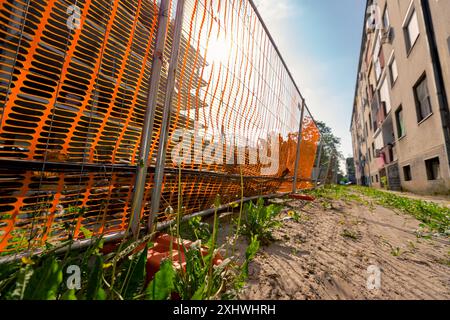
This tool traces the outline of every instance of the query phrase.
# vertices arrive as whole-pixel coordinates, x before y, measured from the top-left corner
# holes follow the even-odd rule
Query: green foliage
[[[352,202],[356,202],[360,204],[367,205],[371,205],[368,201],[363,199],[360,194],[353,192],[351,188],[349,187],[337,185],[328,185],[323,187],[311,190],[305,191],[305,193],[309,194],[317,198],[323,202],[323,200],[340,200],[348,203]],[[332,209],[332,203],[327,203],[329,204],[324,204],[324,208]]]
[[[211,237],[210,224],[202,222],[202,217],[197,216],[184,223],[181,223],[180,228],[180,235],[183,239],[187,239],[193,241],[201,240],[205,242],[209,240]]]
[[[106,300],[106,295],[102,285],[103,267],[103,260],[101,256],[97,255],[93,257],[93,263],[94,265],[92,269],[90,274],[89,279],[87,286],[86,299],[89,300]]]
[[[325,167],[332,157],[332,155],[336,155],[340,158],[344,158],[342,154],[339,150],[341,146],[341,139],[335,136],[331,128],[325,123],[321,121],[317,121],[317,127],[321,133],[322,153],[320,167]],[[340,167],[339,169],[338,171],[340,171]],[[337,164],[340,165],[340,163]]]
[[[175,277],[175,292],[184,300],[202,300],[209,299],[219,293],[223,279],[220,270],[212,266],[211,260],[213,257],[210,253],[204,258],[199,250],[192,249],[188,251],[185,251],[186,259],[186,270],[180,270]]]
[[[0,285],[1,299],[16,300],[104,300],[108,298],[131,299],[143,294],[145,281],[145,268],[147,260],[147,249],[137,254],[126,257],[120,261],[116,276],[117,278],[116,286],[112,289],[105,279],[112,275],[107,266],[112,264],[105,264],[107,257],[101,254],[100,250],[103,245],[103,241],[99,239],[84,252],[70,251],[63,257],[56,254],[54,249],[48,251],[32,260],[24,257],[22,261],[0,266]],[[70,264],[80,266],[81,274],[81,290],[68,289],[64,280],[64,274]],[[120,256],[119,252],[114,256]]]
[[[220,266],[218,267],[214,266],[214,261],[217,251],[217,236],[219,227],[218,220],[217,211],[214,216],[214,220],[213,231],[207,245],[208,253],[204,257],[200,248],[191,247],[190,251],[183,248],[186,261],[186,266],[184,271],[183,269],[176,273],[175,280],[175,292],[184,300],[203,300],[210,299],[218,295],[223,290],[224,277],[225,269]],[[216,207],[220,206],[216,198]]]
[[[242,270],[238,277],[236,277],[235,288],[238,290],[242,289],[249,275],[249,265],[250,263],[255,257],[260,248],[260,243],[257,235],[253,236],[252,237],[250,243],[246,250],[245,259],[245,260],[242,266]]]
[[[141,293],[144,288],[145,280],[147,258],[148,248],[146,247],[140,255],[134,255],[124,269],[126,269],[125,277],[121,280],[122,286],[121,291],[122,295],[125,300],[130,300]]]
[[[272,231],[281,226],[281,222],[276,219],[282,208],[280,206],[273,204],[265,207],[264,200],[260,198],[255,205],[252,201],[244,206],[244,215],[242,221],[242,226],[241,233],[247,236],[252,241],[253,236],[257,236],[262,245],[270,243],[273,239]]]

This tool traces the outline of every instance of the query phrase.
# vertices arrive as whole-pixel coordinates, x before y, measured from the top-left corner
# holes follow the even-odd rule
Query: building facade
[[[406,0],[399,1],[389,0],[368,0],[366,22],[364,27],[352,118],[351,128],[356,176],[358,184],[426,194],[450,194],[450,127],[448,98],[450,97],[450,1]]]
[[[347,158],[346,161],[346,166],[347,178],[351,183],[355,183],[357,182],[356,179],[355,171],[354,158]]]

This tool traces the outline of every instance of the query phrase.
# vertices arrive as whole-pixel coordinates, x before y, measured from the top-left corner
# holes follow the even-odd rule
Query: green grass
[[[362,194],[352,192],[348,187],[341,186],[337,185],[327,185],[327,186],[307,191],[305,193],[309,194],[319,199],[326,200],[333,200],[331,201],[339,200],[343,201],[347,203],[356,202],[365,205],[369,206],[371,204],[360,195]]]
[[[426,228],[433,232],[438,232],[442,234],[450,235],[450,209],[446,207],[433,202],[413,199],[388,192],[370,188],[360,187],[352,187],[348,190],[352,190],[372,199],[379,205],[392,209],[396,209],[404,213],[412,215],[417,219],[422,222],[421,227]]]

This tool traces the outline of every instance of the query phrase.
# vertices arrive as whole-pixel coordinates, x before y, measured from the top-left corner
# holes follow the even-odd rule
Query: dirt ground
[[[444,237],[435,237],[431,239],[418,238],[415,231],[419,229],[419,222],[412,217],[381,207],[370,208],[354,203],[334,202],[331,209],[326,209],[318,202],[306,205],[298,200],[290,203],[301,215],[300,221],[285,221],[283,227],[273,232],[277,240],[271,245],[262,249],[250,266],[250,276],[248,285],[239,299],[297,300],[312,299],[342,300],[353,299],[450,299],[450,246],[449,239]],[[381,271],[381,288],[368,289],[369,267],[374,266]]]

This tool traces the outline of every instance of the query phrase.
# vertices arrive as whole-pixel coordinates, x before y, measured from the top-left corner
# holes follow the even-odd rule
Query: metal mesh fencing
[[[217,196],[225,203],[248,197],[292,190],[294,181],[299,189],[313,186],[312,175],[320,138],[320,133],[295,83],[251,1],[237,0],[166,1],[146,0],[0,0],[0,254],[7,254],[69,239],[81,240],[89,234],[109,234],[125,230],[133,219],[143,226],[152,218],[160,222],[172,220],[178,207],[184,215],[211,208]],[[150,110],[154,110],[150,137],[142,133]],[[133,211],[138,186],[143,190],[138,216]],[[151,103],[151,77],[158,78],[155,103]],[[166,36],[161,51],[156,50],[159,33]],[[177,24],[181,27],[179,50],[175,50]],[[168,91],[171,71],[176,73],[173,91]],[[142,168],[146,169],[142,187],[136,178]],[[149,153],[142,157],[144,140],[149,142]],[[155,175],[162,177],[155,196]],[[156,60],[162,61],[161,71],[155,74]],[[178,65],[175,69],[170,62],[175,57]],[[181,5],[184,14],[175,14]],[[168,20],[163,26],[161,16]],[[170,101],[168,111],[165,101]]]

